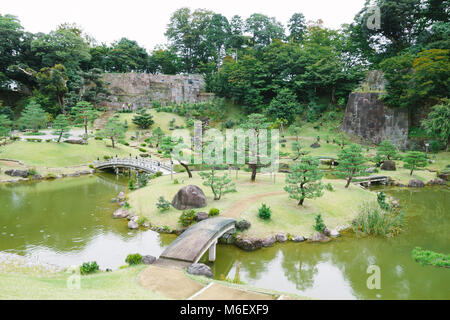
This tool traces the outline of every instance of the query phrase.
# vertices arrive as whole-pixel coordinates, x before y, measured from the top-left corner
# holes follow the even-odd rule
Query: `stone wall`
[[[135,109],[139,107],[150,107],[153,101],[158,101],[162,103],[200,102],[210,100],[214,95],[205,92],[205,82],[203,76],[199,75],[171,75],[135,73],[126,73],[122,74],[114,73],[108,73],[103,75],[103,79],[108,85],[108,90],[112,93],[109,97],[110,101],[103,104],[109,109],[116,110],[128,105]]]
[[[346,111],[342,128],[345,132],[358,136],[373,143],[378,144],[384,140],[389,140],[398,147],[402,148],[406,147],[409,129],[408,113],[406,109],[396,108],[388,108],[379,98],[379,93],[369,92],[367,93],[351,93],[347,104]]]

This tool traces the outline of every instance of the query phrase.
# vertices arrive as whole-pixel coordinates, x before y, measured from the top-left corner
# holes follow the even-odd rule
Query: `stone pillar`
[[[210,262],[214,262],[216,259],[216,249],[217,241],[216,241],[210,246],[209,251],[209,260]]]

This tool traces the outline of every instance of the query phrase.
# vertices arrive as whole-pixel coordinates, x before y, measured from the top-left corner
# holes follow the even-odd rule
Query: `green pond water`
[[[382,189],[387,193],[399,199],[406,213],[406,225],[402,234],[392,239],[369,238],[357,239],[350,233],[328,244],[288,243],[250,253],[240,250],[233,246],[218,245],[217,260],[212,266],[215,278],[227,277],[234,278],[238,264],[240,280],[250,285],[322,299],[450,299],[450,269],[422,266],[411,259],[411,251],[416,246],[443,253],[449,253],[450,201],[450,187],[416,189]],[[127,254],[136,252],[157,256],[174,240],[174,236],[160,235],[151,231],[129,231],[125,221],[112,219],[112,212],[118,207],[109,200],[126,188],[126,180],[117,180],[111,175],[100,175],[47,182],[7,185],[0,185],[0,251],[26,256],[37,261],[63,266],[78,265],[86,261],[97,261],[102,269],[109,268],[115,269],[124,264]],[[381,290],[371,290],[367,288],[367,268],[373,265],[379,266],[381,273]]]

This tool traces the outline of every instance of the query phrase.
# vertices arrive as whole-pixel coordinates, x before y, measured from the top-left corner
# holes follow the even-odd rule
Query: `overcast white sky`
[[[99,42],[110,43],[123,37],[135,40],[150,51],[155,45],[166,43],[164,33],[171,14],[178,8],[184,7],[209,9],[222,14],[229,18],[236,14],[246,18],[253,13],[260,13],[275,17],[286,26],[287,22],[293,13],[300,12],[304,14],[307,20],[323,19],[326,27],[337,28],[342,24],[352,22],[355,15],[363,6],[365,0],[261,0],[257,1],[235,0],[224,0],[218,1],[208,0],[160,0],[156,1],[146,0],[71,0],[67,1],[59,0],[1,0],[0,9],[1,14],[12,14],[18,16],[25,29],[31,32],[48,32],[55,29],[57,25],[65,22],[74,23],[81,26],[85,32],[91,35]]]

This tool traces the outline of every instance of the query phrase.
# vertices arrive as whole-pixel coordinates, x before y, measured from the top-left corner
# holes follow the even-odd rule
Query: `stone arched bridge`
[[[98,170],[103,170],[110,169],[114,170],[119,169],[128,169],[145,172],[151,174],[158,172],[162,172],[164,174],[169,174],[172,172],[172,168],[170,164],[168,164],[154,160],[147,159],[121,158],[110,158],[112,159],[102,161],[98,160],[94,162],[94,168]]]
[[[193,263],[197,263],[204,254],[209,250],[209,261],[215,261],[216,253],[216,246],[219,238],[223,236],[226,233],[235,228],[235,220],[233,219],[221,217],[211,218],[200,222],[194,225],[185,231],[168,247],[163,252],[156,263],[157,265],[185,267]]]

